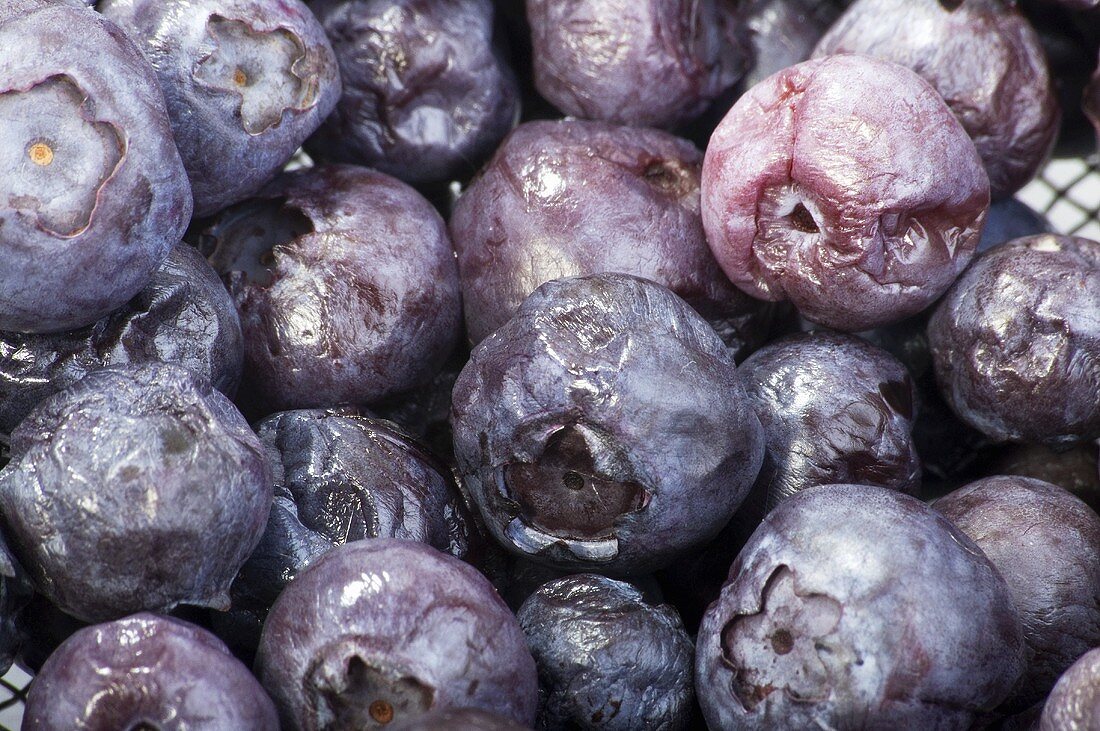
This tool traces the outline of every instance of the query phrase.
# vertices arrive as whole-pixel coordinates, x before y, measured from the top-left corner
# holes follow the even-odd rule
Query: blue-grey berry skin
[[[97,9],[125,30],[155,69],[171,118],[174,135],[191,181],[196,216],[206,216],[252,195],[275,176],[303,142],[333,109],[340,95],[340,80],[335,55],[320,25],[305,4],[296,0],[100,0]]]
[[[197,250],[182,243],[174,247],[146,287],[122,307],[90,326],[69,332],[50,334],[0,333],[0,434],[9,434],[40,401],[71,385],[95,369],[119,364],[161,361],[179,364],[210,381],[217,389],[232,397],[240,381],[243,358],[243,340],[236,308],[215,272]]]
[[[1058,678],[1081,655],[1100,644],[1100,517],[1086,504],[1062,488],[1040,480],[1014,476],[998,476],[978,480],[937,500],[933,506],[979,546],[1005,579],[1022,621],[1028,651],[1026,669],[1013,693],[1005,702],[1006,710],[1017,713],[1045,698]]]
[[[1090,731],[1100,727],[1100,646],[1085,654],[1060,677],[1046,701],[1040,721],[1039,731]]]
[[[696,688],[709,727],[722,730],[783,728],[964,729],[1005,700],[1024,667],[1024,644],[1020,620],[1005,581],[978,547],[942,516],[915,498],[877,486],[835,485],[808,489],[781,503],[763,522],[730,569],[729,579],[717,601],[707,611],[697,636]]]
[[[418,186],[468,178],[492,152],[518,119],[519,95],[516,79],[494,45],[493,7],[490,0],[315,0],[311,6],[332,42],[341,71],[344,93],[334,112],[306,145],[312,154],[326,161],[366,165]]]
[[[418,542],[383,538],[350,543],[333,549],[301,573],[279,596],[265,623],[255,667],[259,679],[275,701],[285,730],[331,731],[350,728],[372,729],[445,708],[477,707],[529,725],[535,719],[538,675],[518,622],[483,575],[465,563]]]
[[[877,485],[916,495],[920,487],[920,461],[912,436],[916,391],[908,370],[887,352],[851,335],[821,332],[789,337],[755,352],[738,369],[744,386],[765,431],[766,455],[759,479],[771,506],[808,487],[827,484],[856,484]]]
[[[191,194],[156,77],[140,53],[118,28],[90,10],[60,4],[44,4],[0,23],[0,118],[4,118],[4,144],[0,162],[0,331],[59,332],[89,325],[123,305],[147,284],[160,263],[180,240],[192,213]]]
[[[271,477],[260,442],[228,399],[199,377],[176,365],[154,363],[103,368],[39,404],[12,434],[12,461],[0,474],[0,503],[13,551],[30,574],[37,589],[65,611],[84,621],[104,621],[142,610],[165,612],[181,603],[227,609],[229,585],[262,534],[272,499]]]
[[[25,731],[86,731],[114,729],[170,729],[202,731],[279,731],[275,706],[251,673],[216,637],[201,628],[173,618],[143,613],[78,630],[49,657],[29,689],[22,727]]]
[[[632,730],[674,731],[688,727],[693,691],[692,663],[695,649],[675,610],[666,605],[650,605],[631,584],[592,574],[576,574],[544,584],[525,601],[517,615],[539,669],[540,693],[539,729]]]
[[[1015,198],[1006,198],[992,203],[975,253],[980,253],[999,245],[1022,237],[1054,233],[1054,229],[1045,217]]]
[[[477,346],[454,387],[452,415],[457,465],[490,532],[509,551],[558,568],[629,574],[650,572],[715,536],[741,503],[760,469],[764,434],[739,382],[732,356],[712,328],[680,298],[653,282],[626,275],[604,274],[555,280],[536,289],[509,322]]]
[[[529,731],[529,727],[521,725],[500,715],[473,708],[446,709],[429,713],[392,726],[390,731]]]
[[[0,23],[31,11],[54,5],[67,5],[71,7],[86,9],[94,4],[94,0],[8,0],[0,8]]]
[[[739,85],[746,90],[778,71],[808,59],[821,37],[841,13],[840,3],[829,0],[750,0],[746,2],[735,3],[741,27],[748,36],[752,51],[750,68]]]

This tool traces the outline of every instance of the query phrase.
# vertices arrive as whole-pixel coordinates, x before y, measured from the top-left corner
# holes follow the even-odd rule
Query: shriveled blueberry
[[[1076,731],[1080,729],[1094,729],[1100,726],[1100,646],[1085,654],[1066,671],[1058,681],[1047,699],[1040,721],[1040,731]]]
[[[1045,698],[1060,675],[1091,647],[1100,646],[1100,515],[1061,487],[1027,477],[999,476],[978,480],[936,501],[933,506],[978,545],[1005,579],[1022,621],[1027,653],[1025,670],[1011,696],[1005,702],[1006,710],[1019,712]]]
[[[610,272],[632,274],[657,281],[682,297],[714,325],[731,346],[743,354],[763,341],[771,321],[772,308],[742,293],[727,280],[707,246],[700,216],[699,182],[703,155],[689,142],[657,130],[633,128],[592,121],[566,120],[525,123],[514,131],[457,203],[450,223],[461,274],[467,331],[475,344],[505,323],[528,295],[545,282],[561,277]]]
[[[1010,195],[1032,179],[1050,154],[1059,129],[1060,114],[1039,35],[1012,3],[1001,0],[856,0],[821,40],[814,56],[842,53],[865,54],[902,64],[922,75],[940,93],[974,142],[989,176],[992,196],[999,199]]]
[[[333,109],[340,95],[340,80],[335,56],[322,28],[305,4],[296,0],[99,0],[97,9],[131,36],[155,70],[166,100],[176,140],[191,182],[196,216],[206,216],[250,196],[275,177],[296,150]]]
[[[1009,693],[1024,667],[1021,624],[1005,581],[974,543],[937,512],[910,496],[875,486],[835,485],[807,489],[780,504],[761,525],[732,566],[722,594],[706,613],[697,638],[696,688],[710,728],[967,728],[978,716],[995,708]]]
[[[172,246],[179,242],[191,215],[191,193],[155,76],[136,48],[117,28],[89,10],[56,3],[16,15],[0,24],[0,118],[4,119],[4,140],[0,153],[0,331],[57,332],[89,325],[121,306],[145,286]]]
[[[94,0],[7,0],[0,8],[0,23],[20,15],[52,5],[66,5],[77,8],[87,8],[94,5]]]
[[[229,585],[262,534],[272,498],[270,475],[259,441],[234,406],[203,379],[176,365],[152,363],[101,369],[39,404],[12,434],[12,461],[0,474],[0,504],[13,550],[39,590],[65,611],[85,621],[100,621],[143,610],[166,611],[181,603],[227,609]]]
[[[540,709],[537,727],[544,729],[663,729],[670,731],[687,728],[693,694],[692,662],[694,647],[674,609],[666,605],[650,605],[631,584],[592,574],[578,574],[544,584],[524,602],[517,615],[539,670]]]
[[[201,245],[216,270],[221,273],[237,305],[245,338],[245,368],[241,398],[261,415],[280,410],[373,402],[426,383],[442,366],[458,338],[461,325],[461,302],[454,254],[444,222],[428,202],[409,186],[387,175],[354,166],[326,166],[285,174],[266,187],[255,199],[223,211],[203,235]]]
[[[1014,475],[1033,478],[1058,485],[1082,500],[1100,514],[1100,474],[1098,470],[1098,444],[1090,443],[1063,450],[1055,451],[1041,445],[1009,445],[1002,447],[992,459],[987,469],[987,475]]]
[[[976,252],[980,253],[1006,242],[1019,238],[1041,234],[1054,233],[1053,227],[1046,218],[1015,198],[1007,198],[991,204]]]
[[[738,82],[749,62],[751,48],[738,34],[724,32],[723,25],[737,20],[718,0],[527,0],[527,15],[532,33],[535,83],[540,93],[567,115],[639,126],[672,127],[698,116],[714,99]]]
[[[38,731],[60,731],[72,729],[175,729],[259,731],[277,731],[279,724],[273,703],[247,668],[230,654],[224,644],[204,629],[173,618],[141,613],[120,620],[81,629],[62,644],[46,662],[30,686],[22,729]]]
[[[841,330],[856,332],[900,320],[930,306],[950,285],[972,257],[989,202],[988,179],[972,142],[934,89],[909,69],[871,57],[841,54],[796,65],[753,87],[735,104],[716,131],[706,151],[702,180],[702,214],[708,242],[731,281],[753,296],[770,300],[788,299],[811,321]]]
[[[770,507],[804,489],[817,485],[850,483],[882,486],[916,495],[920,491],[920,461],[912,438],[916,392],[908,370],[888,353],[852,335],[820,332],[790,337],[759,350],[740,366],[741,381],[765,432],[766,457],[758,480]]]
[[[163,361],[182,365],[210,381],[215,388],[232,397],[240,380],[243,356],[243,341],[236,309],[220,280],[199,252],[183,243],[174,247],[156,272],[151,282],[126,304],[93,325],[70,332],[38,335],[0,332],[0,433],[10,433],[31,409],[47,397],[67,387],[97,368],[118,364]]]
[[[477,707],[528,724],[536,717],[537,674],[518,622],[483,576],[464,563],[419,542],[381,538],[345,544],[330,551],[300,574],[280,595],[266,621],[256,663],[257,676],[276,702],[284,727],[332,731],[350,728],[372,729],[445,708]]]
[[[653,570],[715,536],[740,504],[760,469],[764,437],[737,375],[732,357],[712,328],[683,301],[656,283],[626,275],[605,274],[561,279],[543,285],[526,300],[513,319],[475,348],[454,389],[452,418],[457,463],[473,499],[492,535],[511,552],[560,568],[636,574]]]
[[[928,332],[938,381],[945,398],[962,420],[996,440],[1037,442],[1061,447],[1100,437],[1100,401],[1095,384],[1100,383],[1100,244],[1086,239],[1043,234],[1009,242],[982,254],[952,288],[931,317]]]
[[[749,0],[745,2],[735,2],[743,27],[751,40],[751,67],[740,83],[746,88],[750,88],[775,73],[808,59],[820,39],[841,13],[841,5],[833,0]]]
[[[493,44],[493,7],[490,0],[315,0],[311,6],[333,43],[342,76],[343,96],[335,111],[308,144],[310,152],[328,161],[367,165],[416,185],[432,184],[469,177],[492,152],[518,118],[519,93],[515,77]]]
[[[390,727],[394,731],[525,731],[528,727],[520,725],[505,717],[478,709],[469,708],[447,709],[430,712]]]

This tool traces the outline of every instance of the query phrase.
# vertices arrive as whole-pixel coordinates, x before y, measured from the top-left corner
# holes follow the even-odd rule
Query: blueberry
[[[343,81],[343,96],[335,111],[308,144],[310,152],[328,161],[367,165],[415,185],[435,184],[470,176],[513,126],[519,114],[517,81],[493,43],[493,8],[490,0],[315,0],[311,6],[333,42]]]
[[[243,342],[236,308],[215,272],[196,249],[180,243],[173,248],[148,285],[127,303],[93,325],[70,332],[38,335],[0,332],[0,434],[10,433],[32,408],[47,397],[75,383],[91,371],[109,365],[155,361],[171,362],[182,365],[211,382],[216,388],[231,397],[237,390],[242,368]]]
[[[538,676],[518,623],[485,578],[473,568],[422,543],[382,538],[349,543],[334,549],[303,571],[280,595],[266,621],[256,662],[257,675],[277,705],[284,727],[332,731],[349,728],[377,728],[438,709],[476,707],[528,724],[535,718]]]
[[[66,612],[86,621],[100,621],[143,610],[164,612],[181,603],[227,609],[229,584],[259,539],[271,504],[270,472],[259,441],[230,401],[199,377],[176,365],[152,363],[101,369],[39,404],[12,434],[12,461],[0,474],[0,505],[13,549],[39,590]]]
[[[430,712],[402,723],[398,723],[391,727],[392,731],[524,731],[529,727],[518,725],[513,721],[500,715],[473,708],[463,708],[461,709],[446,709]]]
[[[308,8],[297,0],[99,0],[97,9],[125,30],[153,65],[165,97],[176,140],[191,182],[196,216],[206,216],[254,194],[278,173],[295,151],[333,109],[340,95],[340,80],[335,55],[321,27]]]
[[[986,470],[988,475],[1015,475],[1033,478],[1058,485],[1082,500],[1094,510],[1100,513],[1100,474],[1098,470],[1098,444],[1090,443],[1063,450],[1056,451],[1041,445],[1008,445],[1001,448],[993,457]]]
[[[886,61],[855,55],[840,55],[806,62],[785,70],[749,90],[732,108],[713,135],[705,156],[702,180],[702,214],[708,242],[732,282],[757,298],[791,301],[807,319],[835,329],[859,331],[904,319],[932,305],[966,266],[977,244],[989,201],[988,179],[972,142],[938,94],[912,71]]]
[[[834,485],[808,489],[783,502],[766,518],[730,569],[729,581],[704,618],[697,640],[696,687],[708,725],[716,729],[814,728],[909,728],[965,729],[1006,698],[1024,667],[1022,627],[1004,579],[971,540],[928,506],[907,495],[873,486]]]
[[[980,241],[975,253],[980,253],[999,245],[1018,238],[1055,232],[1046,218],[1015,198],[1007,198],[991,204]]]
[[[1100,437],[1100,406],[1095,385],[1100,382],[1100,244],[1086,239],[1044,235],[1015,240],[983,253],[963,275],[937,307],[928,328],[938,382],[947,401],[962,420],[995,440],[1037,442],[1062,447]]]
[[[1043,731],[1075,731],[1079,729],[1094,729],[1100,726],[1100,646],[1085,654],[1061,676],[1049,696],[1044,707],[1039,728]]]
[[[632,574],[648,572],[714,537],[740,504],[758,472],[763,454],[763,434],[740,383],[731,355],[711,327],[683,301],[656,283],[626,275],[607,274],[560,279],[543,285],[526,300],[513,319],[477,347],[454,387],[452,422],[458,466],[489,531],[509,551],[558,568]]]
[[[578,574],[544,584],[527,599],[517,614],[540,672],[540,711],[537,726],[543,729],[663,729],[669,731],[687,728],[693,695],[692,666],[694,647],[674,609],[666,605],[649,605],[638,590],[627,583],[591,574]]]
[[[999,476],[978,480],[934,502],[934,507],[977,544],[1003,576],[1022,619],[1027,653],[1026,669],[1012,695],[1005,702],[1007,710],[1018,712],[1045,698],[1060,675],[1079,657],[1100,642],[1100,517],[1082,501],[1056,485],[1025,477]]]
[[[741,20],[740,24],[749,35],[752,52],[752,65],[740,83],[747,89],[777,72],[808,59],[820,39],[840,14],[841,10],[839,3],[829,0],[749,0],[738,3]]]
[[[25,633],[20,620],[26,607],[32,598],[32,588],[27,574],[10,551],[4,539],[0,535],[0,674],[6,673],[25,643]]]
[[[120,620],[81,629],[61,645],[37,674],[28,693],[22,728],[38,731],[61,731],[69,729],[175,729],[255,731],[278,731],[278,719],[272,702],[245,666],[235,659],[218,639],[203,629],[172,618],[141,613]]]
[[[601,122],[564,120],[524,123],[509,136],[489,164],[458,200],[450,223],[460,267],[468,335],[475,344],[505,323],[534,288],[552,279],[608,271],[638,275],[666,285],[704,315],[741,355],[759,345],[767,334],[773,309],[747,296],[728,282],[707,246],[700,216],[699,187],[702,156],[692,144],[659,130],[624,127]]]
[[[42,5],[0,23],[0,48],[5,49],[0,69],[0,118],[4,118],[4,145],[0,157],[0,291],[0,331],[55,332],[87,326],[117,309],[148,284],[157,267],[181,237],[191,215],[191,192],[173,137],[156,77],[134,45],[114,26],[91,11],[58,3]]]

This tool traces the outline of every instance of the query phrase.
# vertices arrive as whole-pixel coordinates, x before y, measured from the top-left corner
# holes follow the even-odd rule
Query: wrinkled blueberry
[[[788,299],[811,321],[848,332],[867,329],[910,317],[937,300],[967,264],[978,241],[989,200],[988,180],[972,142],[934,89],[907,68],[869,57],[842,55],[809,61],[785,70],[752,88],[734,105],[712,137],[705,156],[702,180],[702,211],[708,242],[731,281],[753,296],[770,300]]]
[[[528,728],[500,715],[473,708],[462,708],[460,709],[446,709],[430,712],[390,727],[394,731],[524,731]]]
[[[815,49],[815,57],[839,53],[862,53],[901,64],[916,71],[940,93],[974,142],[988,174],[993,198],[1006,198],[1033,178],[1050,153],[1059,129],[1060,116],[1040,38],[1021,13],[1003,0],[857,0],[829,30]]]
[[[999,245],[1018,238],[1055,232],[1046,218],[1015,198],[1007,198],[991,204],[980,241],[975,252],[980,253]]]
[[[1075,731],[1100,727],[1100,646],[1085,654],[1066,671],[1055,685],[1044,706],[1039,727],[1041,731]]]
[[[1100,437],[1100,401],[1095,384],[1100,383],[1100,244],[1086,239],[1044,235],[1014,240],[982,254],[952,288],[931,317],[928,331],[938,381],[945,398],[962,420],[996,440],[1041,442],[1055,447]]]
[[[457,203],[450,224],[460,268],[468,336],[476,344],[507,321],[527,296],[541,284],[557,278],[610,271],[644,276],[670,288],[706,317],[741,355],[762,342],[770,325],[772,308],[751,298],[729,283],[707,246],[699,211],[699,178],[703,157],[694,146],[665,132],[586,121],[529,122],[516,129]]]
[[[966,729],[980,715],[993,709],[1007,696],[1024,666],[1021,624],[1005,581],[973,542],[938,513],[912,497],[874,486],[834,485],[808,489],[781,503],[764,521],[730,569],[729,581],[704,618],[697,640],[696,687],[707,723],[715,729],[815,728],[861,728]]]
[[[77,8],[85,8],[94,5],[94,0],[7,0],[0,7],[0,23],[20,15],[52,5],[66,5]]]
[[[390,176],[354,166],[328,166],[285,174],[264,189],[256,198],[222,212],[202,237],[201,247],[225,280],[238,308],[245,337],[245,372],[240,395],[250,408],[264,415],[278,410],[373,402],[423,384],[440,369],[457,340],[461,325],[461,305],[457,269],[448,233],[440,216],[418,192]]]
[[[693,694],[692,662],[694,647],[674,609],[666,605],[649,605],[638,590],[630,584],[591,574],[578,574],[547,583],[526,600],[517,614],[539,671],[540,709],[537,727],[544,729],[662,729],[669,731],[687,728]]]
[[[920,462],[912,436],[916,391],[908,370],[891,355],[854,336],[822,332],[790,337],[761,349],[744,362],[739,371],[744,388],[764,429],[766,453],[759,479],[770,507],[802,490],[817,485],[845,483],[875,485],[914,494],[920,491]]]
[[[560,568],[635,574],[650,571],[714,537],[741,503],[759,470],[763,453],[763,433],[740,384],[732,357],[711,327],[678,297],[653,282],[625,275],[606,274],[555,280],[540,287],[522,305],[514,318],[475,348],[454,389],[452,422],[457,463],[473,499],[493,536],[511,552]]]
[[[0,116],[4,121],[4,140],[0,154],[0,331],[53,332],[75,329],[93,323],[124,304],[147,284],[157,267],[181,237],[191,215],[191,195],[155,76],[133,44],[114,26],[92,12],[58,3],[32,9],[0,23],[0,46],[4,51],[0,72]]]
[[[444,708],[477,707],[529,725],[536,715],[538,675],[518,623],[487,580],[475,569],[424,544],[387,538],[345,544],[330,551],[301,573],[280,595],[266,621],[256,663],[257,675],[276,703],[285,727],[333,731],[350,728],[371,729]]]
[[[101,369],[38,405],[12,434],[12,461],[0,474],[0,509],[10,532],[11,547],[39,590],[65,611],[85,621],[100,621],[143,610],[166,611],[181,603],[226,609],[230,583],[260,537],[272,502],[270,475],[259,441],[232,404],[204,380],[177,365],[154,363]]]
[[[987,475],[1014,475],[1033,478],[1058,485],[1082,500],[1100,514],[1100,474],[1098,470],[1098,451],[1096,443],[1089,443],[1066,450],[1055,451],[1041,445],[1009,445],[1001,448],[987,469]]]
[[[233,657],[215,636],[196,626],[172,618],[140,613],[120,620],[81,629],[63,643],[46,662],[29,689],[22,728],[31,731],[68,731],[72,729],[175,729],[255,731],[278,731],[278,719],[271,700],[245,666]]]
[[[308,144],[311,152],[328,161],[367,165],[416,185],[433,184],[470,176],[493,151],[517,119],[519,94],[515,78],[493,45],[493,8],[490,0],[315,0],[311,6],[333,43],[343,81],[343,97],[334,112]]]
[[[340,95],[340,80],[335,56],[322,28],[307,7],[297,0],[99,0],[97,9],[121,27],[133,39],[154,68],[163,89],[174,132],[191,184],[196,215],[206,216],[254,194],[278,173],[295,151],[333,109]]]
[[[0,332],[0,434],[8,434],[40,401],[78,381],[93,370],[110,365],[159,361],[178,363],[211,382],[213,386],[230,397],[236,392],[242,369],[243,343],[236,308],[215,272],[196,249],[180,243],[173,248],[148,285],[124,306],[89,327],[65,333],[35,335]]]
[[[532,33],[535,84],[540,94],[568,115],[639,126],[672,127],[698,116],[715,98],[738,82],[748,64],[752,49],[738,34],[724,32],[723,24],[737,21],[719,0],[526,0],[527,14]]]
[[[740,83],[748,89],[775,73],[808,59],[821,37],[841,13],[839,4],[830,0],[749,0],[745,2],[736,2],[741,19],[740,25],[747,31],[751,40],[751,67]]]

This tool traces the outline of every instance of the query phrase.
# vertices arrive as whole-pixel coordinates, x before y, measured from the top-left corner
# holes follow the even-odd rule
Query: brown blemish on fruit
[[[372,718],[377,722],[381,724],[389,724],[394,719],[394,710],[392,705],[383,700],[374,700],[369,707],[369,712]]]
[[[28,147],[28,156],[33,163],[40,166],[48,166],[54,161],[54,150],[45,142],[37,142]]]

